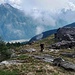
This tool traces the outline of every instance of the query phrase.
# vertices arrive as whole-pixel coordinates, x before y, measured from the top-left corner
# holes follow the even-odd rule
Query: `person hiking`
[[[40,44],[41,51],[39,52],[43,52],[44,48],[44,44]]]

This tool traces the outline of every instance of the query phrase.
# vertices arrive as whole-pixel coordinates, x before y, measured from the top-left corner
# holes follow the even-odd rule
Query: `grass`
[[[27,45],[21,47],[20,46],[18,50],[21,49],[26,49],[33,48],[37,50],[38,51],[40,51],[40,45],[41,43],[45,44],[45,48],[49,46],[49,45],[54,43],[55,42],[54,37],[54,35],[52,35],[42,40],[38,41],[35,42],[30,45],[27,44]]]
[[[0,70],[0,75],[18,75],[20,74],[16,71],[12,71],[4,70]]]
[[[65,59],[65,60],[70,61],[74,63],[75,63],[75,58],[71,59],[71,58],[61,56],[60,54],[64,52],[74,52],[74,49],[68,50],[70,49],[63,49],[62,51],[62,49],[57,53],[54,52],[56,51],[50,52],[49,49],[46,47],[55,42],[54,39],[54,35],[52,35],[42,40],[36,42],[31,45],[27,45],[18,47],[16,50],[17,52],[16,53],[20,51],[18,50],[25,49],[33,48],[37,50],[37,52],[31,53],[27,53],[23,54],[19,53],[19,56],[14,59],[17,60],[21,60],[19,61],[24,60],[24,63],[12,65],[5,65],[2,69],[0,65],[0,75],[75,75],[75,72],[68,71],[60,67],[54,66],[50,63],[44,62],[40,60],[38,60],[32,57],[30,57],[30,54],[35,55],[40,55],[47,54],[51,55],[55,57],[60,57],[60,56]],[[40,53],[40,45],[39,47],[40,43],[44,43],[45,45],[45,51],[42,53]]]
[[[1,69],[0,67],[0,75],[74,75],[74,72],[69,72],[65,70],[62,68],[55,66],[54,67],[51,63],[47,63],[40,60],[38,60],[28,56],[27,54],[23,54],[25,55],[21,55],[17,58],[16,59],[22,60],[26,60],[29,62],[25,62],[21,64],[17,64],[13,65],[15,64],[11,65],[5,65],[4,68]]]

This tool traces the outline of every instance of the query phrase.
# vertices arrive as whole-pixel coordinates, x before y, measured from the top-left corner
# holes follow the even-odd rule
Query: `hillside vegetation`
[[[51,51],[51,49],[47,48],[51,44],[55,43],[54,36],[55,35],[52,35],[42,40],[38,41],[35,42],[30,45],[28,44],[23,46],[17,47],[15,49],[17,55],[18,56],[10,59],[8,60],[21,60],[19,61],[23,63],[13,64],[9,65],[1,66],[0,71],[0,75],[75,75],[75,72],[73,71],[68,71],[60,67],[54,66],[53,65],[53,64],[46,62],[45,62],[41,60],[36,59],[33,57],[30,56],[33,55],[40,55],[41,56],[46,54],[54,56],[56,59],[56,57],[60,57],[68,61],[75,63],[75,58],[70,58],[59,55],[64,52],[74,52],[74,48],[72,49],[65,49],[57,50],[57,52],[55,51]],[[31,52],[21,53],[20,50],[24,50],[29,49],[32,48],[36,50],[36,52]],[[41,54],[40,49],[40,45],[39,47],[40,43],[44,43],[45,45],[44,53],[43,51]]]

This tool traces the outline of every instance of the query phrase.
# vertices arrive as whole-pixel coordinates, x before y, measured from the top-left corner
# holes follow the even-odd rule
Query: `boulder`
[[[63,41],[61,40],[70,41],[75,41],[75,27],[62,27],[64,28],[59,28],[55,34],[55,39],[58,41]]]
[[[60,66],[61,62],[65,61],[61,58],[59,56],[57,59],[56,57],[53,61],[53,65],[58,66]]]
[[[60,55],[72,58],[75,58],[75,53],[64,53],[60,54]]]
[[[32,55],[34,56],[31,56],[35,58],[43,61],[52,63],[52,62],[54,59],[54,57],[50,55],[46,54],[44,55],[39,56],[37,55]]]
[[[15,50],[13,49],[9,49],[9,50],[11,54],[11,58],[15,58],[17,56]]]
[[[71,48],[75,46],[75,41],[60,41],[62,42],[58,42],[51,45],[50,48],[55,49],[60,49]]]
[[[53,61],[53,65],[57,66],[62,67],[67,70],[71,70],[75,71],[75,64],[74,64],[71,62],[66,61],[61,58],[55,58]]]
[[[19,51],[21,52],[19,53],[23,53],[22,54],[27,52],[28,51],[23,49]]]
[[[62,67],[67,70],[74,70],[75,72],[75,64],[74,64],[70,62],[64,61],[65,62],[61,62],[60,65]]]
[[[26,49],[20,50],[20,53],[27,53],[28,52],[29,53],[36,52],[36,49],[30,48],[31,49]]]
[[[55,34],[55,41],[56,39],[57,43],[51,45],[51,48],[57,49],[64,48],[71,48],[75,46],[75,27],[62,27],[64,28],[59,28]]]

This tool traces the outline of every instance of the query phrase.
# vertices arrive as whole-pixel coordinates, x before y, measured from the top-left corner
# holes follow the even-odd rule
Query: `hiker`
[[[40,44],[41,52],[43,52],[44,48],[44,44]]]

